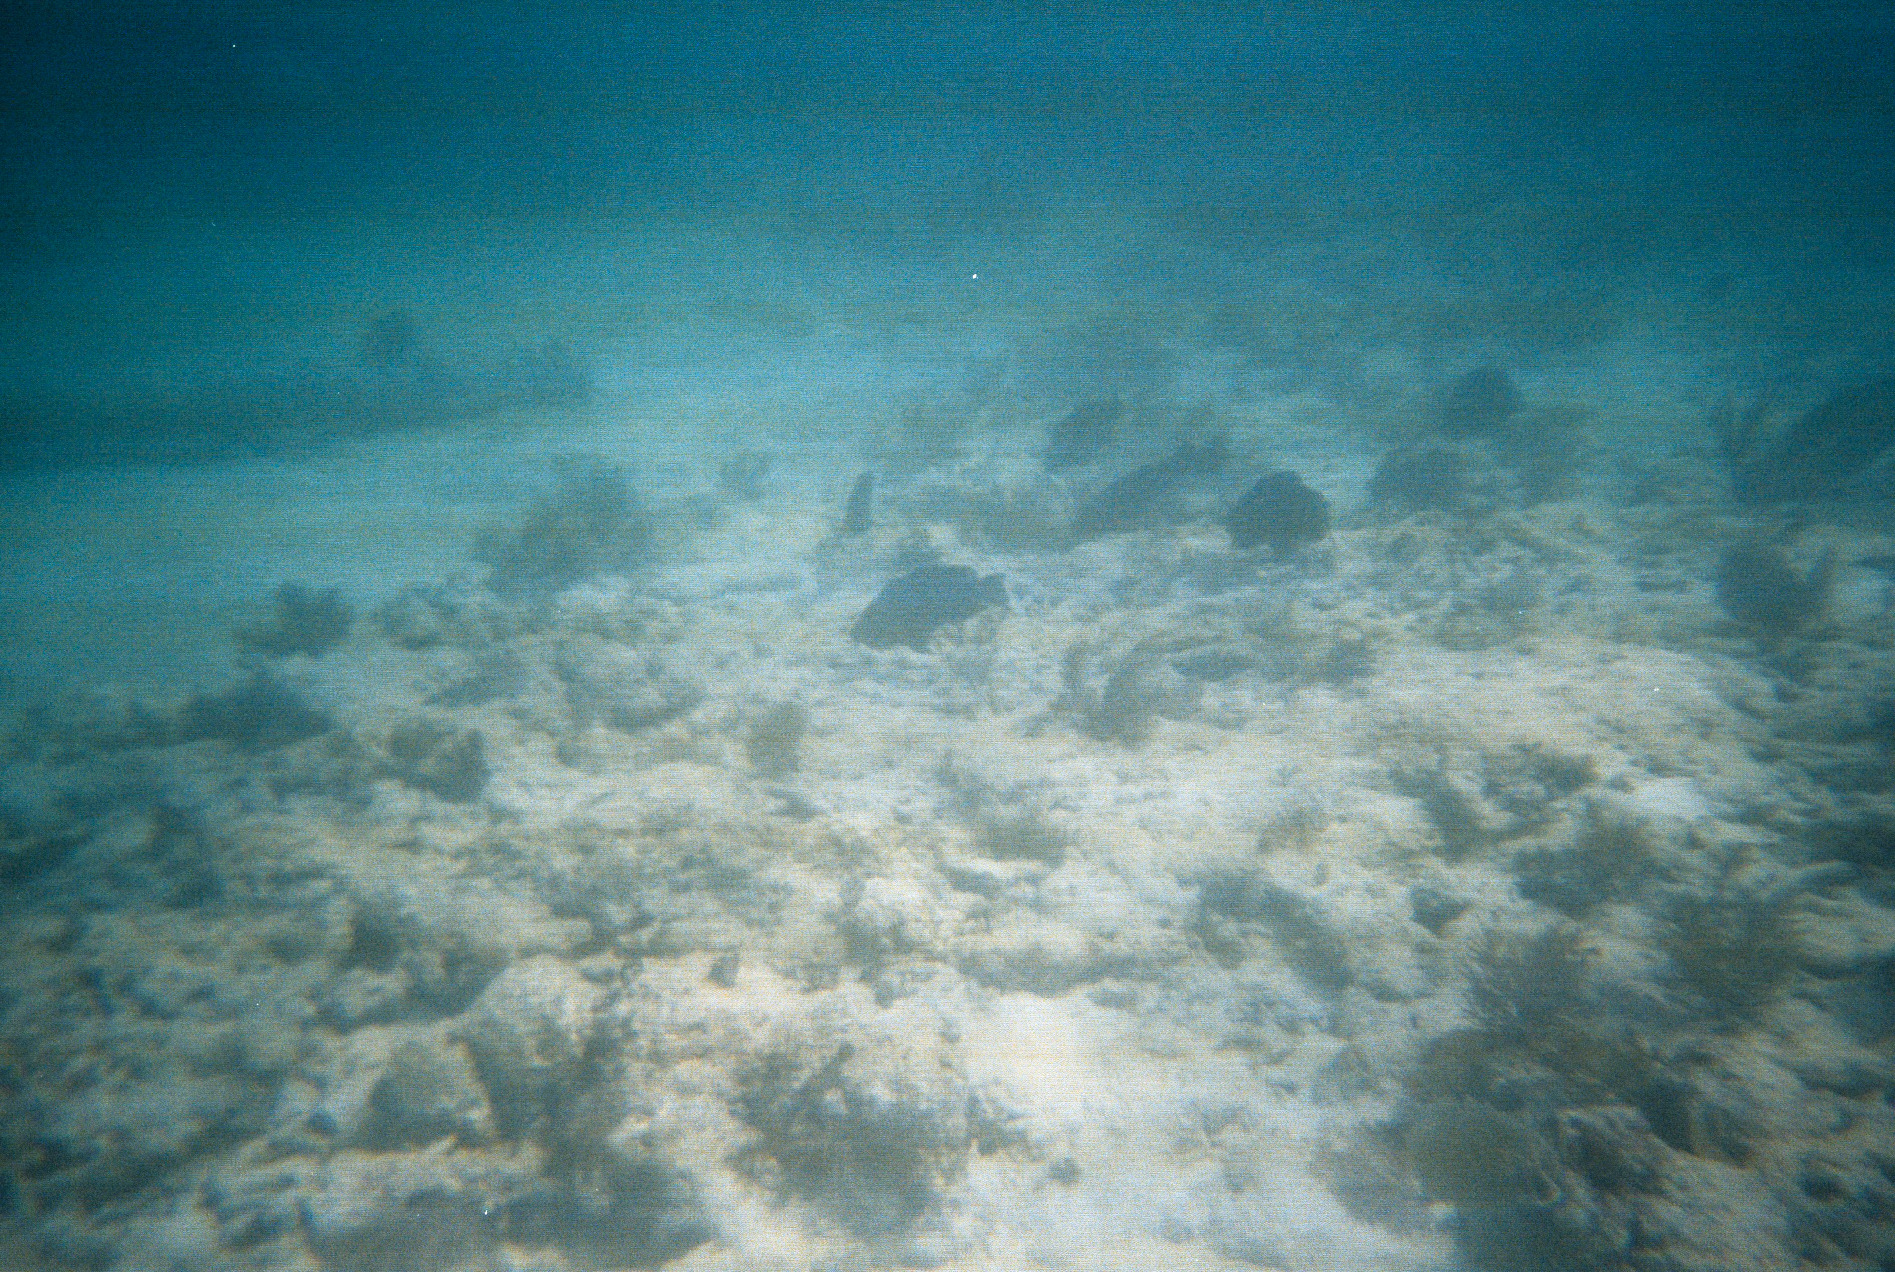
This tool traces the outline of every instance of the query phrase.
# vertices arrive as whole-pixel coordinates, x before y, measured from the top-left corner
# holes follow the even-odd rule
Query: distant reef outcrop
[[[354,356],[271,369],[240,370],[177,384],[59,385],[0,397],[0,470],[79,467],[101,464],[193,464],[293,452],[340,441],[478,420],[513,411],[573,408],[591,398],[594,374],[590,357],[556,340],[452,362],[429,353],[410,318],[387,313],[366,324]]]

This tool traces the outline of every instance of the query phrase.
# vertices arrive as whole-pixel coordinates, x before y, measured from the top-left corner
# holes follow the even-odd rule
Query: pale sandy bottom
[[[376,444],[347,457],[184,475],[74,477],[58,549],[16,547],[8,568],[46,600],[12,607],[13,636],[118,662],[12,731],[4,801],[7,939],[0,955],[10,1267],[407,1269],[1288,1268],[1887,1266],[1895,1256],[1890,755],[1891,622],[1885,574],[1853,565],[1895,540],[1817,516],[1802,527],[1733,507],[1692,424],[1624,470],[1602,455],[1558,498],[1452,514],[1387,515],[1366,497],[1379,445],[1318,391],[1271,392],[1224,378],[1214,426],[1230,436],[1232,487],[1277,464],[1297,469],[1338,508],[1334,533],[1281,559],[1240,552],[1204,517],[1074,544],[1062,532],[1078,501],[1131,460],[1051,478],[1038,465],[1046,413],[1017,406],[926,436],[858,400],[839,441],[700,395],[694,412]],[[509,516],[564,452],[624,462],[657,527],[650,565],[524,601],[489,595],[467,549],[482,527]],[[363,609],[347,641],[319,657],[257,658],[271,685],[330,718],[285,741],[240,717],[290,709],[205,696],[245,682],[221,633],[255,619],[280,579],[341,586]],[[1724,546],[1754,534],[1843,561],[1830,617],[1797,637],[1761,641],[1720,610],[1708,581]],[[1005,576],[1012,605],[943,629],[925,651],[866,649],[847,633],[906,547]],[[1614,427],[1674,410],[1672,383],[1628,402],[1628,356],[1529,382],[1530,398],[1591,408]],[[839,538],[841,500],[861,467],[882,470],[875,529]],[[97,626],[148,590],[146,668]],[[718,485],[719,463],[745,448],[776,456],[752,491]],[[116,586],[84,561],[87,542],[137,567]],[[1409,364],[1387,353],[1370,370],[1399,382]]]

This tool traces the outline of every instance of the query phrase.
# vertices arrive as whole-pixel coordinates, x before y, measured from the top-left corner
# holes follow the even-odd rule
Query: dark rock
[[[415,583],[401,589],[378,610],[377,618],[390,641],[404,649],[420,651],[436,647],[446,641],[453,632],[458,618],[457,607],[438,589]]]
[[[554,670],[566,687],[575,718],[581,725],[605,724],[624,733],[635,734],[666,723],[694,710],[706,694],[701,685],[668,669],[660,659],[623,646],[595,640],[577,640],[559,650]]]
[[[579,1152],[567,1149],[555,1158],[560,1167],[545,1184],[510,1201],[498,1217],[509,1241],[530,1248],[553,1247],[561,1252],[560,1264],[571,1267],[656,1267],[677,1258],[716,1235],[716,1227],[704,1209],[693,1179],[662,1159],[611,1145]]]
[[[511,597],[545,596],[600,574],[631,569],[645,562],[650,550],[651,528],[642,504],[618,470],[603,463],[568,468],[556,488],[535,500],[521,524],[511,533],[496,532],[485,535],[477,545],[475,556],[490,567],[489,586],[499,595]]]
[[[488,1138],[490,1116],[485,1095],[463,1047],[411,1040],[395,1049],[384,1072],[370,1091],[362,1137],[363,1147],[381,1151],[424,1147],[450,1135],[470,1144],[480,1144]]]
[[[216,695],[194,694],[181,711],[180,731],[182,740],[223,739],[235,749],[246,754],[263,754],[326,732],[335,725],[332,716],[307,704],[296,693],[261,671],[249,681]]]
[[[484,1188],[458,1161],[426,1154],[349,1152],[326,1160],[319,1185],[300,1190],[297,1202],[300,1232],[318,1266],[388,1272],[400,1268],[448,1269],[486,1264],[492,1241],[483,1212]]]
[[[468,803],[478,798],[490,776],[482,733],[470,729],[460,733],[426,718],[408,721],[393,730],[386,745],[396,776],[405,784],[453,803]]]
[[[1741,420],[1733,416],[1714,424],[1739,497],[1764,502],[1833,497],[1851,494],[1866,472],[1895,448],[1895,375],[1885,375],[1842,389],[1802,414],[1769,444],[1757,443],[1760,420],[1755,412]]]
[[[1293,891],[1269,879],[1245,873],[1219,873],[1199,881],[1200,893],[1194,932],[1214,958],[1228,968],[1242,964],[1256,938],[1265,937],[1284,963],[1321,993],[1338,993],[1355,982],[1346,941],[1318,900]]]
[[[1537,844],[1523,849],[1514,859],[1513,870],[1520,895],[1578,919],[1600,905],[1631,899],[1643,890],[1660,868],[1660,846],[1648,827],[1638,820],[1612,812],[1601,803],[1588,809],[1570,842]]]
[[[865,471],[858,478],[851,489],[840,526],[840,533],[845,536],[858,536],[868,532],[872,525],[873,517],[873,474]]]
[[[1466,456],[1457,448],[1426,444],[1392,450],[1378,465],[1368,489],[1369,502],[1394,513],[1431,511],[1463,512],[1478,503],[1476,478]]]
[[[982,856],[1003,861],[1037,861],[1054,868],[1063,862],[1070,843],[1067,833],[1037,810],[1030,810],[1009,814],[989,814],[979,819],[974,827],[974,847]]]
[[[297,653],[317,658],[346,639],[354,622],[354,611],[336,587],[314,592],[300,583],[283,584],[276,594],[274,607],[269,620],[239,631],[238,640],[245,647],[268,657],[286,657]]]
[[[1594,956],[1580,925],[1562,921],[1536,931],[1490,928],[1481,934],[1468,969],[1467,1006],[1470,1018],[1489,1040],[1516,1046],[1561,1036],[1588,1018],[1587,973]]]
[[[853,640],[880,650],[902,645],[922,652],[935,631],[941,626],[961,622],[990,607],[1009,608],[1002,575],[977,576],[969,567],[936,565],[921,565],[887,584],[875,597],[849,631]]]
[[[1413,887],[1410,892],[1411,911],[1416,922],[1436,936],[1440,936],[1448,924],[1465,912],[1470,906],[1469,900],[1449,893],[1434,884],[1424,882]]]
[[[764,480],[773,466],[773,457],[762,452],[744,451],[723,462],[719,467],[719,488],[725,494],[740,501],[753,502],[762,497]]]
[[[1372,674],[1376,666],[1375,650],[1366,639],[1357,638],[1335,641],[1312,669],[1312,678],[1318,682],[1340,687]]]
[[[1485,365],[1465,372],[1446,387],[1436,404],[1435,423],[1442,433],[1454,437],[1489,435],[1499,431],[1523,407],[1523,400],[1510,375],[1499,366]]]
[[[1074,537],[1083,540],[1110,534],[1150,528],[1169,522],[1179,490],[1192,478],[1222,471],[1229,457],[1223,438],[1201,445],[1185,442],[1167,457],[1148,463],[1117,479],[1079,510],[1072,527]]]
[[[1754,896],[1734,886],[1722,886],[1703,894],[1678,894],[1665,910],[1666,927],[1659,944],[1670,957],[1681,987],[1691,992],[1712,1018],[1725,1022],[1755,1020],[1786,992],[1806,958],[1807,948],[1786,897]]]
[[[1216,647],[1198,651],[1172,660],[1172,666],[1181,674],[1194,679],[1216,683],[1226,682],[1258,665],[1257,657],[1240,649]]]
[[[777,802],[776,813],[799,822],[808,821],[825,814],[826,810],[800,791],[782,787],[768,787],[765,792]]]
[[[519,693],[530,681],[531,671],[527,663],[516,651],[503,647],[481,650],[474,654],[469,667],[462,673],[445,678],[440,688],[429,695],[428,701],[435,705],[453,708],[478,706]]]
[[[1083,402],[1049,429],[1043,464],[1047,471],[1059,471],[1089,463],[1116,440],[1119,423],[1124,413],[1123,404],[1115,399]]]
[[[797,702],[784,702],[773,705],[752,722],[746,741],[746,752],[752,766],[760,773],[771,776],[778,776],[792,772],[799,766],[802,744],[809,725],[808,711]]]
[[[934,1088],[895,1088],[850,1071],[855,1048],[845,1041],[821,1064],[782,1054],[772,1056],[748,1075],[732,1102],[734,1111],[756,1135],[748,1154],[773,1161],[785,1192],[830,1210],[841,1224],[860,1237],[878,1237],[904,1233],[938,1210],[945,1198],[945,1185],[958,1175],[969,1152],[1004,1134],[1004,1126],[979,1096],[949,1080]]]
[[[1481,795],[1478,785],[1463,775],[1451,774],[1442,769],[1402,768],[1390,772],[1391,782],[1397,792],[1416,801],[1436,828],[1440,841],[1440,853],[1449,860],[1461,860],[1499,838],[1500,831],[1493,812]]]
[[[1244,551],[1266,543],[1280,557],[1297,545],[1318,541],[1329,532],[1332,517],[1326,497],[1306,485],[1297,473],[1278,469],[1261,478],[1229,511],[1224,521],[1234,547]]]
[[[1507,424],[1504,432],[1491,439],[1496,462],[1510,474],[1522,502],[1532,505],[1571,495],[1586,467],[1592,448],[1589,438],[1590,415],[1575,408],[1543,407],[1518,415]]]
[[[1199,710],[1204,692],[1201,680],[1189,677],[1170,664],[1135,650],[1122,658],[1106,680],[1095,699],[1088,702],[1081,723],[1085,731],[1098,740],[1116,742],[1129,747],[1140,747],[1151,737],[1157,716],[1176,721],[1188,719]]]
[[[568,1094],[580,1074],[603,991],[586,980],[578,969],[561,959],[543,955],[517,962],[492,978],[479,992],[458,1032],[489,1095],[495,1128],[504,1136],[514,1139],[557,1110],[562,1094]]]
[[[722,988],[728,989],[735,987],[741,967],[741,956],[735,952],[727,952],[715,959],[706,973],[706,980]]]
[[[1720,559],[1715,576],[1716,597],[1720,606],[1736,621],[1769,636],[1786,636],[1819,621],[1826,610],[1834,572],[1834,554],[1827,554],[1805,575],[1798,575],[1779,549],[1753,544],[1743,544],[1728,549]]]

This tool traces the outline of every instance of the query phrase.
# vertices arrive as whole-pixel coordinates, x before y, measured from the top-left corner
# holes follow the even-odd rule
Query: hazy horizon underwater
[[[1895,160],[1895,11],[1884,5],[1218,5],[245,6],[44,6],[8,25],[0,173],[0,1266],[135,1272],[834,1272],[870,1268],[1736,1272],[1895,1268]]]

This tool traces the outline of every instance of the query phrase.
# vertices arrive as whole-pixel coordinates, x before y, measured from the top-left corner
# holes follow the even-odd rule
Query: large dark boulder
[[[1223,521],[1234,547],[1244,551],[1266,543],[1278,557],[1304,543],[1316,542],[1328,534],[1332,517],[1327,498],[1307,485],[1297,473],[1278,469],[1261,478],[1230,510]]]

